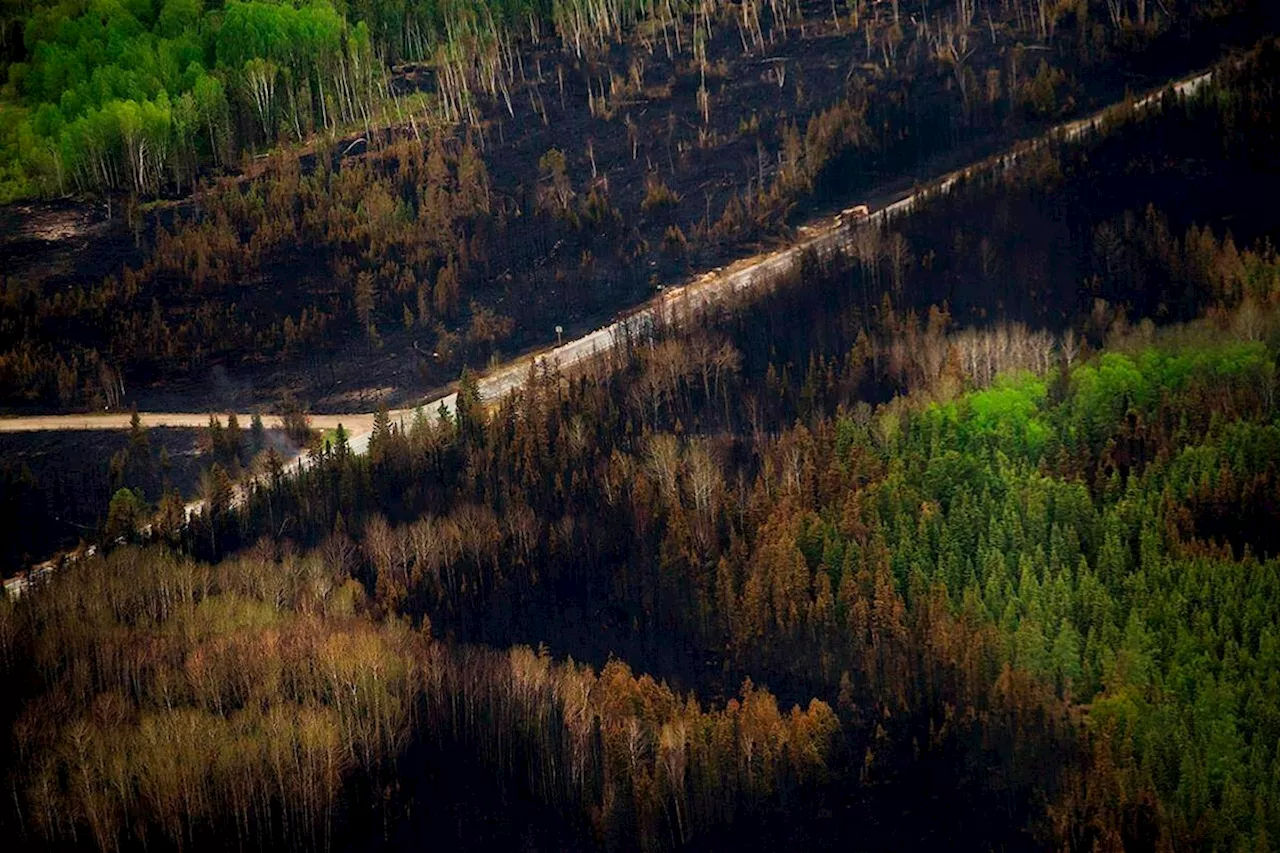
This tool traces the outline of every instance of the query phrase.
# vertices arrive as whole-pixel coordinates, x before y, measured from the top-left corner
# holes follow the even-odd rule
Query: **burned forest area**
[[[22,0],[0,8],[0,774],[0,834],[9,849],[40,851],[670,851],[681,850],[1270,851],[1280,837],[1280,220],[1280,10],[1261,0],[619,0]]]
[[[1118,40],[1099,22],[1066,16],[1048,46],[1030,38],[1039,26],[1018,3],[892,12],[884,3],[852,8],[858,25],[825,5],[708,8],[680,26],[644,22],[594,51],[555,38],[512,42],[490,72],[482,55],[471,86],[453,82],[451,67],[394,66],[386,71],[385,125],[271,153],[250,133],[240,177],[208,178],[190,198],[172,197],[190,182],[75,205],[35,206],[49,223],[30,228],[31,202],[7,211],[2,404],[12,412],[115,407],[187,411],[273,407],[287,390],[318,411],[370,411],[381,401],[402,406],[456,379],[461,365],[479,368],[554,339],[554,327],[585,332],[669,285],[781,241],[808,217],[866,199],[879,201],[1062,121],[1201,68],[1221,52],[1223,39],[1247,46],[1271,20],[1265,4],[1191,28],[1189,20]],[[446,104],[416,115],[408,98],[425,94]],[[484,89],[487,71],[503,81],[491,96]]]

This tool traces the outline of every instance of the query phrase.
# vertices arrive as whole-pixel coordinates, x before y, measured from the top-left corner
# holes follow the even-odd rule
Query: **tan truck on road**
[[[860,204],[843,210],[836,216],[836,225],[839,226],[863,220],[868,218],[870,214],[869,207],[865,204]]]

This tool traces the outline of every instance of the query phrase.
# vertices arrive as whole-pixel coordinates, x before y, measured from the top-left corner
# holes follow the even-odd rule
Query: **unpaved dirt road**
[[[905,214],[931,196],[949,193],[959,182],[981,174],[1007,170],[1029,154],[1055,142],[1070,142],[1081,138],[1124,110],[1122,102],[1079,120],[1060,125],[1041,136],[1018,145],[1004,153],[950,172],[870,213],[865,219],[819,221],[804,228],[796,242],[788,248],[739,260],[729,267],[702,274],[684,285],[668,289],[626,317],[559,346],[518,358],[482,376],[478,383],[481,400],[492,403],[521,385],[529,374],[531,364],[555,364],[564,370],[618,346],[630,333],[660,319],[674,319],[737,293],[764,287],[790,272],[808,252],[825,259],[851,248],[854,228],[885,225],[891,218]],[[1213,72],[1204,72],[1171,85],[1179,96],[1188,97],[1212,80]],[[352,447],[361,453],[366,447],[373,416],[368,414],[364,428],[355,427],[355,419],[344,415],[343,422],[353,433]],[[1170,87],[1166,86],[1132,103],[1132,108],[1139,113],[1153,106]],[[451,411],[457,394],[423,403],[426,411],[433,414],[442,406]],[[411,408],[391,412],[392,421],[412,415]]]
[[[787,248],[739,260],[726,268],[703,274],[681,286],[669,288],[626,317],[559,346],[521,356],[479,378],[480,398],[490,403],[522,384],[533,362],[548,361],[566,369],[615,346],[626,336],[626,330],[639,328],[661,317],[698,309],[728,295],[764,286],[790,271],[805,253],[812,252],[823,258],[851,248],[853,229],[868,224],[879,225],[914,208],[929,197],[950,192],[958,182],[985,173],[1007,170],[1030,153],[1056,141],[1073,141],[1085,135],[1125,108],[1122,102],[1079,120],[1060,125],[1037,138],[1019,144],[1004,153],[950,172],[874,211],[866,218],[849,223],[826,219],[803,227],[797,240]],[[127,429],[132,415],[120,412],[99,414],[43,415],[0,418],[0,433],[21,431]],[[331,430],[341,424],[363,448],[373,421],[373,413],[311,416],[312,425],[318,428]],[[148,412],[139,414],[144,425],[197,428],[208,425],[209,412],[165,413]],[[1178,95],[1189,96],[1212,80],[1212,72],[1204,72],[1171,85]],[[450,410],[456,397],[453,393],[421,403],[427,412],[434,414],[442,404]],[[1157,103],[1169,85],[1131,104],[1134,110],[1142,111]],[[412,415],[413,407],[392,411],[392,421]],[[280,426],[278,417],[269,415],[263,418],[268,427]],[[251,413],[236,413],[243,427],[249,424]]]
[[[41,415],[12,418],[0,418],[0,432],[25,432],[51,430],[95,430],[128,429],[131,424],[132,413],[113,413],[66,415]],[[210,413],[181,413],[147,412],[140,414],[140,419],[146,427],[199,428],[208,426]],[[340,423],[349,430],[357,428],[371,429],[373,413],[346,415],[310,415],[312,426],[318,429],[333,429]],[[270,429],[282,427],[281,419],[274,415],[262,415],[264,426]],[[241,426],[247,428],[253,415],[249,413],[235,413]],[[216,413],[218,418],[225,421],[226,413]]]

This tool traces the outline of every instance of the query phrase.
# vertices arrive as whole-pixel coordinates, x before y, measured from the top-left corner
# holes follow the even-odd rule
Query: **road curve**
[[[1019,143],[1007,151],[946,174],[851,223],[837,217],[808,224],[790,247],[740,260],[726,268],[704,273],[681,286],[669,288],[624,317],[564,344],[521,356],[478,377],[478,389],[482,402],[495,402],[523,384],[533,364],[569,368],[614,348],[632,332],[660,320],[675,318],[737,293],[759,288],[790,272],[804,255],[812,252],[822,259],[850,249],[855,228],[883,224],[914,209],[929,198],[948,193],[960,182],[980,175],[1008,170],[1027,155],[1054,143],[1076,141],[1129,108],[1140,113],[1157,104],[1170,87],[1178,96],[1190,96],[1210,82],[1215,72],[1207,71],[1162,87],[1134,102],[1118,102],[1090,116],[1056,126],[1035,139]],[[42,415],[0,418],[0,433],[22,431],[128,429],[132,413]],[[368,446],[374,413],[309,416],[313,427],[332,430],[340,424],[349,432],[352,452],[364,453]],[[210,413],[145,413],[139,415],[145,426],[200,428],[208,424]],[[456,392],[419,404],[429,416],[454,409]],[[392,423],[411,420],[418,406],[390,411]],[[6,589],[15,594],[24,591],[28,582],[24,576],[6,581]],[[279,416],[263,415],[264,426],[280,427]],[[287,470],[296,470],[304,464],[305,455],[291,459]],[[31,576],[47,572],[51,562],[33,568]],[[249,424],[252,414],[237,413],[243,427]],[[188,517],[202,506],[196,501],[187,506]]]
[[[702,274],[683,285],[669,288],[624,318],[561,345],[514,359],[478,378],[480,397],[488,403],[505,395],[522,383],[533,362],[557,363],[564,369],[613,347],[626,336],[626,330],[641,327],[674,311],[697,309],[733,293],[748,290],[774,280],[794,267],[803,253],[814,252],[823,258],[851,248],[853,227],[836,219],[818,221],[801,229],[801,235],[790,247],[740,260],[726,269]],[[1037,138],[1018,144],[1004,153],[950,172],[874,211],[864,221],[878,225],[912,210],[927,198],[950,192],[959,182],[986,173],[1005,171],[1029,154],[1052,143],[1076,141],[1125,109],[1122,101],[1088,117],[1056,126]],[[54,430],[128,429],[131,413],[84,414],[0,417],[0,433]],[[310,415],[311,424],[319,429],[332,429],[341,424],[352,434],[353,444],[368,435],[374,412],[340,415]],[[209,412],[146,412],[139,415],[145,426],[195,428],[208,425]],[[1131,104],[1138,113],[1154,105],[1171,88],[1180,96],[1190,96],[1212,80],[1212,70],[1168,85]],[[432,414],[442,405],[451,410],[456,395],[451,394],[420,404]],[[269,428],[281,426],[279,416],[263,415],[264,424]],[[411,416],[415,407],[393,410],[392,419]],[[247,426],[253,414],[236,413],[242,425]]]

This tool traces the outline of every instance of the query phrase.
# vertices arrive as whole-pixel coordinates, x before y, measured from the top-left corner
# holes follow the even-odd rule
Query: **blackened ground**
[[[860,35],[833,28],[822,3],[809,3],[806,36],[776,43],[767,57],[743,56],[735,28],[719,26],[709,44],[711,109],[705,124],[697,105],[698,71],[684,60],[670,61],[659,43],[651,54],[634,42],[592,61],[579,61],[557,49],[531,49],[522,59],[523,77],[511,90],[511,115],[502,99],[480,103],[486,162],[496,197],[525,208],[536,189],[539,158],[552,146],[563,150],[575,191],[607,183],[610,202],[622,213],[627,239],[619,241],[529,216],[514,220],[489,246],[492,257],[465,283],[463,295],[515,319],[515,333],[496,350],[471,354],[475,364],[550,343],[559,325],[567,337],[594,327],[652,294],[653,287],[747,254],[786,235],[786,223],[776,223],[734,242],[703,241],[682,256],[661,250],[665,230],[675,224],[690,238],[700,223],[715,220],[732,195],[773,174],[784,128],[794,123],[802,134],[809,117],[851,94],[866,98],[872,140],[832,162],[814,189],[786,218],[790,224],[859,201],[883,201],[911,184],[987,154],[1046,125],[1208,65],[1234,46],[1250,45],[1280,22],[1280,7],[1259,3],[1223,22],[1176,28],[1138,52],[1084,60],[1065,29],[1049,51],[1026,50],[1023,72],[1030,75],[1042,55],[1067,73],[1052,110],[1034,116],[1004,97],[965,109],[949,73],[935,63],[900,56],[892,70],[877,69]],[[370,347],[318,253],[304,246],[273,259],[236,293],[237,309],[251,323],[267,325],[310,304],[341,318],[321,343],[287,359],[254,352],[222,353],[189,372],[147,375],[126,371],[127,400],[145,409],[249,408],[272,404],[290,390],[318,411],[369,411],[380,400],[403,405],[456,378],[460,364],[425,361],[414,352],[423,331],[403,332],[395,299],[376,318],[385,346]],[[142,258],[152,228],[198,209],[198,200],[154,205],[140,220],[117,203],[23,205],[0,210],[0,267],[8,285],[53,290],[94,281]],[[614,78],[626,80],[635,57],[645,58],[640,87],[608,96],[610,116],[591,115],[587,97]],[[1009,69],[1012,42],[977,39],[970,67]],[[681,198],[673,209],[642,211],[646,177],[656,173]],[[425,88],[434,86],[432,73],[407,69],[398,85]],[[338,143],[328,149],[336,160],[361,156],[367,147]],[[5,409],[48,408],[49,401],[8,399]],[[161,291],[162,310],[183,313],[193,306],[169,305]],[[585,149],[591,140],[597,176]]]
[[[113,458],[130,447],[129,433],[117,430],[75,432],[0,433],[0,575],[6,576],[80,542],[96,542],[104,523],[112,493],[123,486],[141,490],[145,500],[153,506],[169,488],[188,498],[197,492],[202,471],[215,459],[207,451],[205,430],[162,428],[146,430],[148,449],[119,460],[113,473]],[[269,430],[266,439],[283,445],[283,437]]]

